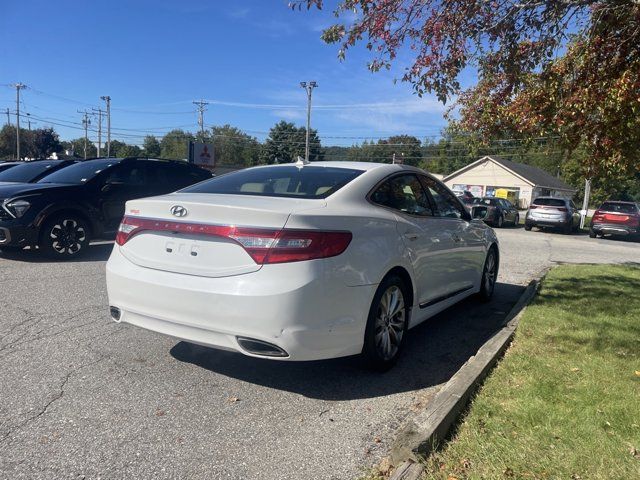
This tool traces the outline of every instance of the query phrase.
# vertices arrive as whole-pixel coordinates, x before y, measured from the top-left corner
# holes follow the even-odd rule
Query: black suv
[[[37,160],[25,162],[17,162],[10,167],[4,170],[0,169],[0,186],[4,183],[33,183],[38,181],[50,174],[77,162],[77,160]]]
[[[54,257],[65,258],[75,256],[83,252],[91,239],[109,239],[114,237],[125,209],[125,201],[169,193],[211,177],[210,172],[187,162],[138,158],[104,158],[84,161],[67,167],[46,176],[36,183],[11,185],[0,185],[0,249],[19,249],[25,246],[38,246],[42,252]]]

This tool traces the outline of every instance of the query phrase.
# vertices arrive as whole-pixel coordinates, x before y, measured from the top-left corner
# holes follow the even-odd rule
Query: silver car
[[[556,228],[561,229],[564,233],[569,234],[579,228],[580,220],[580,213],[573,201],[569,199],[550,197],[539,197],[534,200],[527,211],[525,221],[525,230],[530,231],[533,227],[544,228]]]

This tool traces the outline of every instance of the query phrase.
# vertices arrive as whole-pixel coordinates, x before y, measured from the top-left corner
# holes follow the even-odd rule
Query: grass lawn
[[[548,274],[538,297],[528,308],[520,322],[514,342],[477,394],[452,440],[426,461],[426,479],[556,479],[640,479],[640,268],[621,266],[572,266],[558,266]]]

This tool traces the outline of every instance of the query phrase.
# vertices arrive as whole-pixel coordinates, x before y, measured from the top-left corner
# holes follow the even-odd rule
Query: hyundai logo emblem
[[[182,206],[178,205],[176,205],[171,207],[170,211],[173,215],[178,217],[182,217],[186,216],[188,212],[186,208]]]

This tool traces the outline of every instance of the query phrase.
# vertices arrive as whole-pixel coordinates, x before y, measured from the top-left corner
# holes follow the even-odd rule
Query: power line
[[[201,135],[204,135],[204,112],[206,111],[206,107],[209,103],[201,99],[200,101],[193,101],[192,103],[197,106],[198,112],[198,124],[200,128]]]

